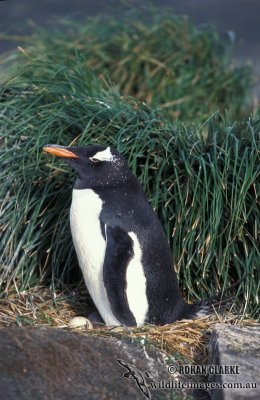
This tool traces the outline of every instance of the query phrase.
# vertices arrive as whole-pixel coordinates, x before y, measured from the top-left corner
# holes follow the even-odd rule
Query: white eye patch
[[[113,161],[115,157],[112,154],[110,150],[110,147],[106,148],[108,149],[99,152],[93,155],[90,159],[92,159],[96,161]]]

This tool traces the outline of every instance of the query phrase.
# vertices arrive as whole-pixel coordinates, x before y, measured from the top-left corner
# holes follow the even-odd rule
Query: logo
[[[151,399],[150,391],[149,390],[146,383],[144,375],[133,365],[129,364],[123,360],[117,359],[118,363],[120,364],[128,370],[129,371],[125,373],[124,372],[123,377],[130,379],[133,378],[141,392],[148,398]],[[146,376],[149,377],[149,373],[145,372]]]

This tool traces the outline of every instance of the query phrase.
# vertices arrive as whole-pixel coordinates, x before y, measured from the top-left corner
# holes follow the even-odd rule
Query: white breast
[[[73,189],[72,202],[70,212],[70,219],[71,231],[74,245],[87,288],[100,314],[107,325],[121,325],[112,313],[106,294],[103,281],[103,264],[105,255],[106,243],[102,235],[99,217],[102,207],[102,201],[98,195],[91,189],[85,189],[81,190]]]
[[[129,307],[134,316],[136,320],[137,326],[143,325],[148,311],[148,303],[146,293],[146,280],[143,269],[141,259],[141,250],[139,242],[135,233],[133,232],[129,232],[129,235],[132,239],[134,243],[134,256],[129,263],[126,274],[126,283],[127,281],[126,293]]]

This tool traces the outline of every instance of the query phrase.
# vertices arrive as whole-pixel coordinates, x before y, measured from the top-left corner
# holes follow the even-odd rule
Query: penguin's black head
[[[124,184],[133,177],[133,176],[123,156],[114,149],[113,148],[101,145],[92,145],[80,147],[69,147],[50,144],[43,147],[43,150],[63,158],[65,161],[73,167],[77,174],[77,179],[74,187],[78,189],[99,187],[103,188],[108,186],[115,187]]]

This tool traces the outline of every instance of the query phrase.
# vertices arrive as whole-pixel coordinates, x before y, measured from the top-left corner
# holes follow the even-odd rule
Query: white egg
[[[79,316],[80,317],[75,317],[70,320],[68,324],[70,328],[74,328],[89,329],[93,329],[93,327],[91,323],[87,318]]]

